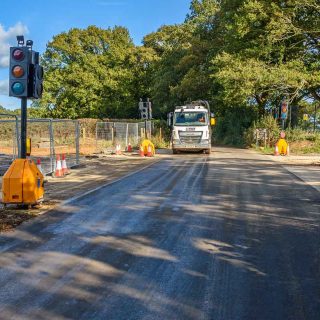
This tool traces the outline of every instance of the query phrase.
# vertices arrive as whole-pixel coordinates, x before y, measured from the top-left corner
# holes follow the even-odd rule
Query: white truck
[[[168,115],[168,123],[172,128],[172,133],[171,140],[173,153],[177,153],[181,151],[202,151],[208,154],[211,152],[211,137],[212,133],[211,126],[215,124],[215,119],[213,113],[210,112],[209,102],[200,100],[201,101],[195,101],[184,106],[179,106],[175,107],[175,110]]]

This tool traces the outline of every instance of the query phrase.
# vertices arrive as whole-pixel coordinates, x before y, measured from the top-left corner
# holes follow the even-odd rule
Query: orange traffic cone
[[[62,156],[62,171],[64,175],[68,174],[69,172],[68,168],[67,167],[66,158],[64,153]]]
[[[132,152],[132,147],[130,143],[130,141],[127,146],[127,152]]]
[[[277,143],[275,146],[275,150],[274,154],[275,156],[279,156],[279,149]]]
[[[57,155],[56,165],[55,176],[56,177],[63,177],[64,174],[63,173],[61,162],[60,157],[60,155]]]
[[[144,157],[145,156],[144,151],[144,149],[142,145],[140,145],[140,148],[139,153],[141,157]]]
[[[147,148],[147,157],[152,157],[153,155],[152,149],[150,143]]]
[[[42,166],[41,165],[41,161],[39,157],[37,160],[37,167],[39,171],[43,174]]]

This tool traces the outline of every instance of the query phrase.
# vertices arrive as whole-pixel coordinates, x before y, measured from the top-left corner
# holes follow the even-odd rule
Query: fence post
[[[79,162],[80,146],[79,142],[80,132],[80,128],[79,121],[77,120],[75,120],[75,124],[76,138],[76,163],[78,166]]]
[[[96,125],[95,135],[96,139],[96,152],[98,152],[98,126],[99,122],[97,120]]]
[[[126,146],[128,146],[128,139],[129,127],[129,123],[127,123],[126,126]]]
[[[114,121],[112,124],[111,132],[112,138],[111,136],[112,140],[112,145],[114,145]]]
[[[55,155],[54,140],[53,123],[52,119],[49,119],[49,126],[50,144],[50,162],[51,172],[54,173],[55,171],[55,164],[56,166],[55,159]]]
[[[140,142],[139,133],[139,123],[136,123],[136,128],[135,132],[137,139],[137,144],[141,143]]]
[[[86,129],[87,128],[83,127],[82,132],[83,143],[85,144],[86,142]]]

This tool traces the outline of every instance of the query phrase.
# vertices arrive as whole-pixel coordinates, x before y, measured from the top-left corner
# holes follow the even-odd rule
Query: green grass
[[[274,154],[274,148],[272,147],[257,147],[256,145],[252,145],[251,148],[255,150],[264,154],[270,155]]]

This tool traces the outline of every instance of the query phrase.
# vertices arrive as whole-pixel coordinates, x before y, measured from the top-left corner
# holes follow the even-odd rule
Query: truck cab
[[[205,101],[199,101],[183,106],[176,106],[174,112],[168,117],[170,118],[169,123],[172,127],[172,133],[171,140],[173,153],[177,153],[180,151],[202,151],[209,154],[211,151],[211,136],[212,132],[211,127],[215,121],[213,115],[210,111],[209,104]]]

